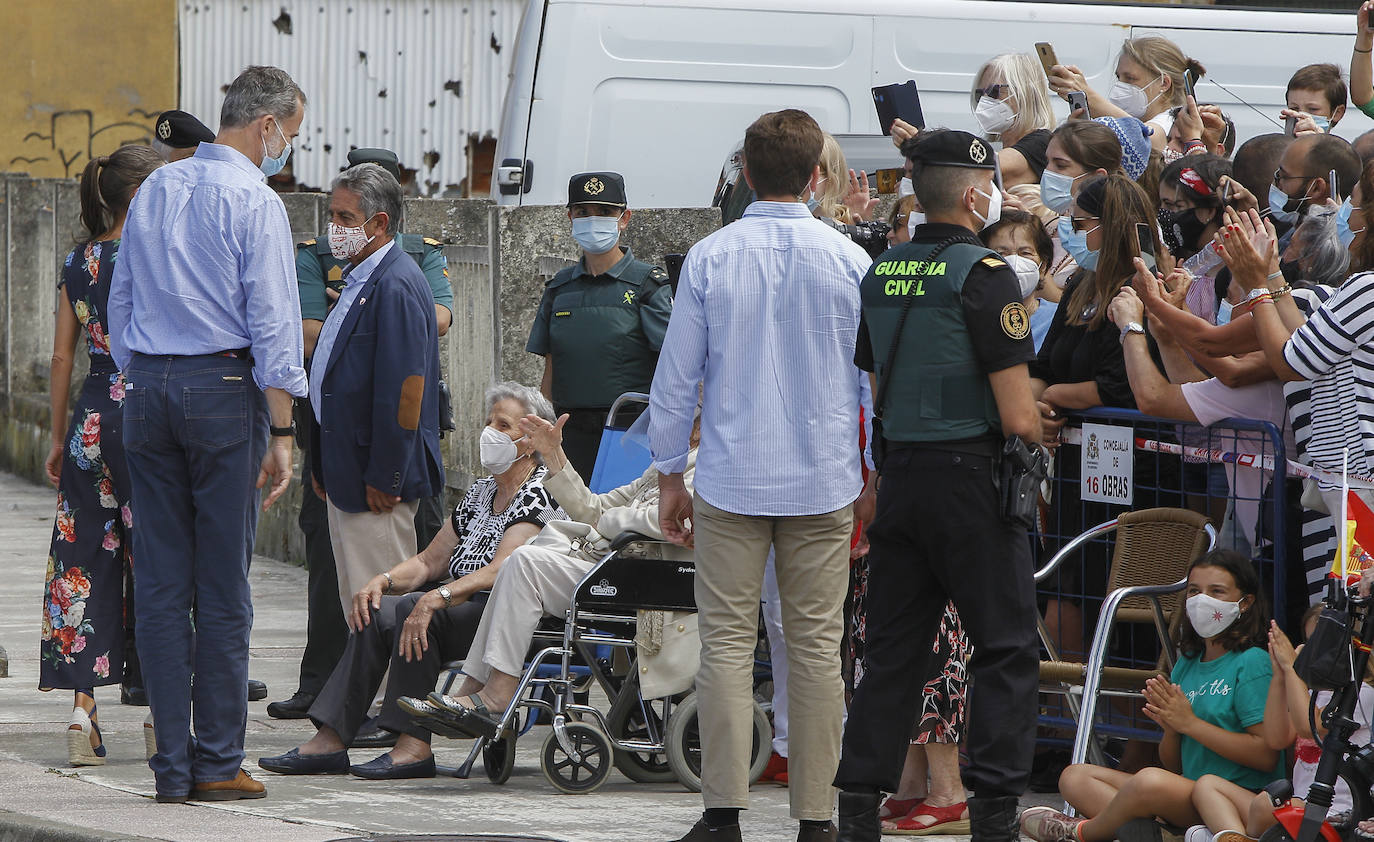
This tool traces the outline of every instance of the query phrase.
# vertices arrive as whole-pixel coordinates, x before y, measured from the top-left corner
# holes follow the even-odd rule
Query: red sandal
[[[922,804],[926,800],[922,797],[904,799],[898,799],[890,795],[880,806],[878,816],[880,820],[887,820],[896,821],[908,815]]]
[[[923,803],[902,819],[894,823],[884,821],[883,834],[920,836],[931,835],[959,835],[971,833],[966,801],[946,807],[935,807]],[[932,823],[926,825],[916,820],[919,816],[934,819]]]

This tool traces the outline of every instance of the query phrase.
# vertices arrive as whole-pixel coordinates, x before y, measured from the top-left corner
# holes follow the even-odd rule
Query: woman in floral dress
[[[73,765],[101,765],[105,760],[93,688],[118,683],[125,677],[125,583],[132,523],[127,470],[120,429],[125,384],[111,357],[105,323],[106,302],[126,211],[137,187],[162,161],[149,147],[129,145],[90,162],[81,178],[82,222],[92,238],[69,253],[62,270],[50,383],[53,445],[44,467],[49,479],[58,489],[57,513],[48,563],[40,649],[40,689],[74,689],[75,700],[67,735],[69,759]],[[68,422],[67,413],[74,355],[83,331],[91,364]]]

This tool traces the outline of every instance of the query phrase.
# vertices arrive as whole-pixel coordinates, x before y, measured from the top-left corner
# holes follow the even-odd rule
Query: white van
[[[1209,71],[1198,88],[1198,100],[1220,104],[1237,125],[1239,138],[1281,130],[1287,79],[1298,66],[1331,61],[1346,69],[1353,45],[1354,12],[1258,11],[1225,7],[958,0],[530,0],[521,29],[498,140],[492,198],[507,204],[564,204],[568,178],[576,172],[608,168],[625,174],[631,204],[640,207],[709,206],[723,161],[758,114],[790,106],[806,110],[832,134],[879,135],[871,87],[915,79],[928,125],[976,130],[968,99],[973,75],[986,59],[1004,52],[1034,53],[1034,42],[1051,42],[1061,62],[1078,65],[1096,89],[1105,92],[1112,82],[1120,43],[1130,35],[1161,34],[1174,41]],[[1337,132],[1350,139],[1372,126],[1352,105]],[[1302,0],[1288,0],[1294,9],[1311,8]],[[1054,97],[1061,118],[1068,105]]]

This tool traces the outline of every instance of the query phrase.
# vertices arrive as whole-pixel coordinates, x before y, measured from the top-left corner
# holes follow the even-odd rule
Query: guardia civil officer
[[[298,523],[305,537],[308,574],[308,618],[306,643],[301,663],[298,690],[290,699],[268,704],[268,715],[285,719],[304,718],[344,650],[348,633],[338,594],[336,566],[329,535],[326,505],[312,490],[307,475]],[[297,244],[296,269],[307,364],[334,299],[344,286],[343,275],[349,260],[334,257],[327,236]],[[451,325],[453,297],[441,241],[417,234],[400,233],[394,243],[418,263],[432,290],[439,337],[443,336]],[[417,546],[426,547],[442,527],[444,514],[442,494],[420,500],[415,519]],[[349,167],[364,163],[376,163],[400,181],[398,157],[390,149],[358,148],[348,152]],[[367,726],[353,744],[358,747],[383,747],[394,745],[396,736]],[[308,430],[311,410],[308,400],[297,401],[297,410],[306,420],[298,421],[298,429]],[[450,416],[441,406],[441,427]],[[308,442],[301,439],[300,444],[308,460]]]
[[[192,157],[200,143],[213,143],[216,135],[193,115],[178,109],[161,112],[154,124],[154,133],[151,143],[152,149],[165,161],[169,163]]]
[[[947,599],[953,599],[973,644],[968,766],[964,774],[974,842],[1010,842],[1017,837],[1016,797],[1027,787],[1035,731],[1038,660],[1032,564],[1024,521],[1026,493],[1010,511],[998,491],[1010,485],[1026,489],[1026,466],[1035,463],[1040,424],[1025,363],[1036,358],[1015,272],[973,233],[1000,218],[1001,194],[993,181],[995,152],[982,140],[967,132],[938,130],[922,134],[910,152],[917,198],[928,218],[911,240],[881,255],[861,284],[862,314],[856,348],[856,365],[875,374],[875,457],[880,456],[876,517],[867,532],[870,543],[865,673],[849,711],[835,784],[840,789],[838,838],[844,842],[877,842],[881,834],[877,814],[880,792],[896,790],[923,683],[934,670],[932,646]]]
[[[631,218],[622,176],[611,171],[575,174],[569,181],[568,213],[573,235],[584,255],[578,263],[559,272],[547,283],[525,350],[545,357],[541,391],[553,402],[556,413],[570,415],[563,431],[563,447],[569,461],[582,477],[590,479],[608,409],[619,395],[628,391],[648,392],[672,309],[672,291],[665,270],[639,260],[619,242]]]

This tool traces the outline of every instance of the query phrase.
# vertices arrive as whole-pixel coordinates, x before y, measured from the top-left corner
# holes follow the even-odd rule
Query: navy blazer
[[[396,243],[375,268],[345,317],[328,360],[313,358],[311,368],[326,365],[321,386],[321,416],[312,426],[312,470],[336,508],[353,513],[368,511],[365,485],[408,502],[437,494],[443,489],[444,476],[439,446],[439,367],[437,326],[431,289],[418,265]]]

